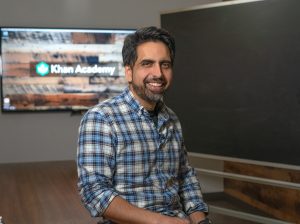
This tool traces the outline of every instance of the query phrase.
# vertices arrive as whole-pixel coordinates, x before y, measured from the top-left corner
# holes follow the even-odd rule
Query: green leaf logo
[[[47,63],[43,62],[39,62],[41,63],[36,64],[36,73],[40,75],[41,76],[45,76],[49,74],[50,72],[50,67]]]

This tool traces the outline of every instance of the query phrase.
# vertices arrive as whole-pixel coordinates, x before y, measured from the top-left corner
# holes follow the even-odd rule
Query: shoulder
[[[122,108],[126,107],[126,103],[125,103],[123,95],[122,94],[106,100],[90,108],[84,115],[82,119],[83,120],[100,120],[106,120],[108,121],[112,119],[118,114],[122,113]]]
[[[168,114],[170,122],[171,121],[172,121],[179,131],[180,130],[182,129],[180,120],[176,113],[169,107],[165,105],[164,110],[164,112]]]
[[[179,119],[176,113],[169,107],[165,105],[164,104],[163,112],[168,114],[169,118],[174,121],[179,122]]]

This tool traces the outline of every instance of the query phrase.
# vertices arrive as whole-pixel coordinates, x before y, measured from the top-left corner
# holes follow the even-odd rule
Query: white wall
[[[0,0],[0,26],[58,27],[87,28],[136,28],[151,25],[160,26],[160,12],[168,10],[178,9],[208,3],[219,2],[220,0],[129,0],[31,0],[24,1],[11,0]],[[77,131],[81,116],[78,115],[72,116],[67,112],[57,112],[53,113],[30,113],[0,114],[0,163],[64,160],[71,160],[75,159],[76,153]]]

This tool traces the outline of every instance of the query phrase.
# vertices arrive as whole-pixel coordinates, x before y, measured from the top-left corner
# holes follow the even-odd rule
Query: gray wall
[[[207,3],[220,2],[220,0],[150,0],[56,0],[29,0],[25,1],[11,0],[0,0],[0,26],[22,26],[45,27],[98,28],[136,28],[144,26],[153,25],[160,26],[160,12],[194,6]],[[67,112],[58,112],[56,113],[32,113],[0,114],[0,163],[64,160],[70,160],[75,159],[76,153],[77,131],[81,116],[79,115],[72,116]]]

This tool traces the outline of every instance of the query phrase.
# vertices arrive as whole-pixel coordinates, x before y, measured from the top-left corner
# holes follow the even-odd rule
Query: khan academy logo
[[[41,76],[45,76],[49,74],[50,72],[50,67],[47,63],[43,62],[38,62],[40,63],[36,64],[36,73]]]
[[[104,64],[98,63],[100,64],[83,65],[75,63],[75,64],[70,63],[66,64],[66,63],[61,64],[57,63],[58,64],[47,63],[43,61],[41,61],[30,68],[35,69],[35,73],[43,77],[50,74],[55,76],[60,75],[69,75],[73,76],[78,75],[96,75],[94,74],[105,76],[117,76],[118,63],[113,62],[106,64],[102,63]]]

